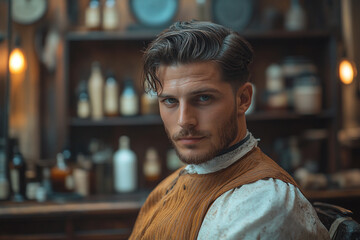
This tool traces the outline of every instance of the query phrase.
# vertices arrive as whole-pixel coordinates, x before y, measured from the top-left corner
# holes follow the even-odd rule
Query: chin
[[[210,160],[215,157],[215,155],[209,151],[202,151],[191,149],[183,150],[183,151],[176,149],[177,153],[181,161],[187,164],[199,164],[204,163]]]

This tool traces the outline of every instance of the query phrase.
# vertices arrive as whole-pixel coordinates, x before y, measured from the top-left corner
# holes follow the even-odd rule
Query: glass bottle
[[[90,117],[90,100],[87,87],[87,84],[85,80],[83,80],[79,85],[78,95],[77,108],[77,116],[80,118],[86,118]]]
[[[147,185],[150,185],[150,187],[154,187],[156,183],[160,180],[161,176],[161,163],[157,152],[156,149],[151,147],[152,148],[148,148],[145,155],[145,159],[143,167],[143,171]]]
[[[104,30],[115,30],[117,29],[119,24],[118,17],[118,13],[116,7],[116,1],[114,0],[106,0],[105,5],[103,11],[103,22],[102,20]]]
[[[0,138],[0,200],[4,200],[8,199],[9,195],[9,182],[7,178],[6,167],[6,159],[5,140],[2,138]]]
[[[100,30],[101,23],[100,4],[99,0],[90,0],[89,3],[89,4],[85,12],[85,27],[91,30]]]
[[[119,139],[119,149],[115,152],[113,160],[114,162],[114,183],[115,191],[119,193],[124,192],[128,192],[135,191],[137,186],[137,158],[134,152],[130,148],[130,141],[129,137],[125,136],[121,136]]]
[[[129,78],[125,80],[124,85],[124,89],[120,97],[120,111],[121,115],[126,116],[133,116],[138,114],[139,110],[138,96],[137,95],[133,85],[133,81]]]
[[[12,154],[12,156],[9,164],[9,168],[12,193],[13,193],[12,200],[16,202],[21,202],[25,200],[26,188],[26,181],[25,177],[26,169],[26,164],[22,154],[20,152],[18,143],[15,139],[12,149],[13,149]]]
[[[108,116],[117,116],[119,112],[119,106],[118,108],[119,103],[118,98],[119,100],[119,95],[118,84],[114,76],[111,72],[108,72],[107,77],[105,82],[104,99],[104,107],[105,115]]]
[[[58,153],[56,159],[56,165],[52,168],[51,169],[51,180],[53,191],[58,192],[69,192],[73,191],[74,187],[74,182],[71,169],[66,165],[65,160],[63,153]]]
[[[93,62],[92,65],[91,74],[89,79],[88,88],[88,92],[90,97],[91,111],[91,115],[92,119],[97,120],[102,119],[103,117],[103,96],[104,80],[102,75],[100,66],[99,62]]]
[[[159,114],[159,105],[157,95],[154,91],[154,90],[148,88],[146,84],[146,92],[143,93],[141,97],[141,113],[142,115],[146,115]]]
[[[289,31],[295,31],[304,30],[306,26],[306,14],[304,10],[301,6],[299,2],[299,0],[291,0],[291,4],[290,8],[287,12],[285,18],[285,28]]]

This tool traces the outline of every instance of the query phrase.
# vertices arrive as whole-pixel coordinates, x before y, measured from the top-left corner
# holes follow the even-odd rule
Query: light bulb
[[[16,74],[20,73],[24,71],[26,67],[26,60],[23,52],[20,48],[16,48],[14,49],[13,49],[10,55],[9,62],[9,69],[12,74]]]
[[[347,59],[343,59],[340,63],[339,68],[339,76],[341,81],[345,84],[351,84],[356,75],[356,68],[354,64],[348,60]]]

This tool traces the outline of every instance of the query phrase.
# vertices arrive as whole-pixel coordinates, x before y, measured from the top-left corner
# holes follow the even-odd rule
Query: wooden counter
[[[68,202],[63,201],[59,202],[50,201],[45,203],[29,202],[20,203],[4,202],[0,202],[0,239],[28,240],[83,239],[99,240],[120,239],[128,239],[139,211],[147,195],[142,193],[129,196],[114,196],[89,198]]]

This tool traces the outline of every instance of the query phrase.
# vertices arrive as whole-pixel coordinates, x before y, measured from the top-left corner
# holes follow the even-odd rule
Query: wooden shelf
[[[145,116],[123,117],[114,117],[104,118],[100,120],[84,119],[76,118],[72,118],[70,121],[70,126],[74,127],[89,126],[128,126],[149,125],[162,125],[162,121],[159,115],[143,115]]]
[[[66,41],[100,41],[139,40],[152,40],[161,32],[152,30],[140,31],[135,30],[133,31],[112,32],[102,31],[81,31],[76,31],[70,32],[66,34]],[[332,34],[328,31],[321,30],[301,31],[295,31],[293,32],[281,30],[275,31],[248,31],[240,32],[241,35],[250,40],[262,40],[271,39],[277,40],[284,39],[282,40],[301,39],[328,39]]]
[[[310,200],[322,200],[337,199],[356,198],[360,198],[360,188],[356,188],[358,189],[339,189],[319,190],[304,190],[303,192],[306,197]]]
[[[331,110],[326,110],[318,114],[308,114],[310,115],[300,114],[295,112],[283,111],[271,111],[255,112],[246,116],[247,121],[269,121],[274,120],[272,121],[279,120],[313,120],[326,119],[330,119],[334,117],[334,112]]]
[[[75,118],[70,119],[70,126],[76,127],[87,126],[120,126],[143,125],[163,125],[160,115],[143,115],[145,116],[123,117],[106,117],[102,119],[98,120]],[[306,115],[300,114],[294,112],[280,111],[270,111],[268,112],[257,112],[250,114],[246,116],[247,121],[253,122],[256,121],[266,121],[289,120],[309,120],[330,119],[334,117],[333,111],[325,111],[319,114]]]
[[[66,40],[69,41],[117,41],[121,40],[125,41],[134,40],[150,40],[154,39],[159,32],[155,31],[149,31],[137,31],[117,32],[95,31],[86,31],[70,32],[66,34]]]
[[[328,38],[332,35],[329,31],[323,30],[318,30],[298,31],[294,31],[275,30],[271,31],[250,31],[240,32],[241,35],[248,39],[255,40],[261,40],[272,39],[277,40],[281,39],[285,40],[298,39],[324,39]]]

